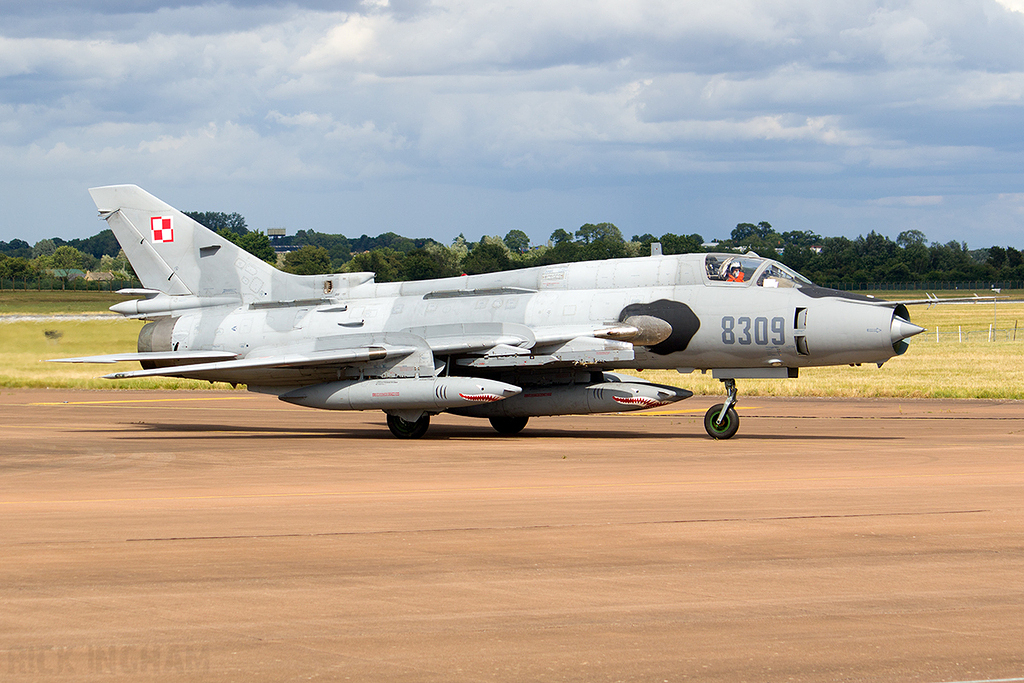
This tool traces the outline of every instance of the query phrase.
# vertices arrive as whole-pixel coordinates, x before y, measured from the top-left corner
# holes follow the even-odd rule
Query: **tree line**
[[[727,239],[708,245],[700,234],[635,235],[627,241],[618,227],[610,223],[586,224],[573,232],[561,228],[554,231],[545,245],[531,245],[528,234],[513,228],[504,236],[485,236],[474,242],[460,235],[447,245],[428,238],[409,238],[391,232],[355,238],[307,230],[272,240],[264,232],[249,229],[243,216],[236,213],[186,212],[192,218],[260,258],[288,272],[299,274],[375,271],[378,282],[416,280],[500,271],[548,264],[649,255],[652,242],[660,242],[664,255],[711,251],[750,251],[777,259],[818,283],[904,283],[950,281],[1024,281],[1024,254],[1012,246],[970,250],[964,242],[929,243],[924,233],[915,229],[902,232],[893,240],[874,231],[856,238],[826,237],[807,231],[779,232],[767,222],[737,224]],[[45,272],[79,269],[107,271],[129,278],[135,275],[109,228],[87,239],[48,238],[31,245],[20,239],[0,243],[0,278],[17,280],[34,278]],[[289,249],[280,255],[274,247]]]

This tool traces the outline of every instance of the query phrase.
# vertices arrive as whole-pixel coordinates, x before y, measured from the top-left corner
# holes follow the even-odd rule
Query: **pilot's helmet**
[[[737,262],[733,262],[729,267],[729,274],[731,275],[735,274],[739,271],[742,271],[742,266]]]

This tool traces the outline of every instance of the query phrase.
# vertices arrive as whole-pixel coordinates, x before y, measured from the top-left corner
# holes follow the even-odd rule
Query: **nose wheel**
[[[727,396],[725,403],[712,406],[706,413],[704,419],[704,425],[708,435],[717,440],[722,440],[731,438],[737,433],[739,425],[738,415],[734,407],[736,403],[737,391],[734,379],[723,379],[722,381],[726,388]]]

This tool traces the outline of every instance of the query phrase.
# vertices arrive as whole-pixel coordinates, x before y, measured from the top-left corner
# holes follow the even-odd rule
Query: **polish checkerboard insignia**
[[[159,242],[166,243],[173,242],[173,236],[172,217],[167,217],[157,216],[151,218],[152,240],[155,243]]]

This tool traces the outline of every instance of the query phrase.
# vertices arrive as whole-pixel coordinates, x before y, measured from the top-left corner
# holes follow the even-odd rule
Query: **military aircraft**
[[[281,272],[136,186],[118,185],[90,189],[93,200],[130,260],[144,288],[121,293],[145,297],[117,303],[110,310],[150,322],[141,329],[136,352],[60,360],[64,362],[141,362],[142,369],[105,375],[115,380],[158,375],[245,384],[250,391],[272,394],[291,404],[331,410],[383,410],[392,433],[399,438],[422,438],[432,416],[443,412],[488,419],[495,430],[508,436],[522,431],[531,416],[616,412],[662,406],[690,397],[692,392],[623,374],[619,370],[666,369],[710,372],[725,385],[726,401],[708,409],[703,423],[714,439],[730,439],[738,430],[736,379],[794,378],[802,367],[883,362],[908,350],[907,339],[924,330],[911,322],[905,305],[821,288],[779,262],[752,254],[705,253],[558,264],[504,272],[420,281],[376,284],[370,272],[301,276]]]

